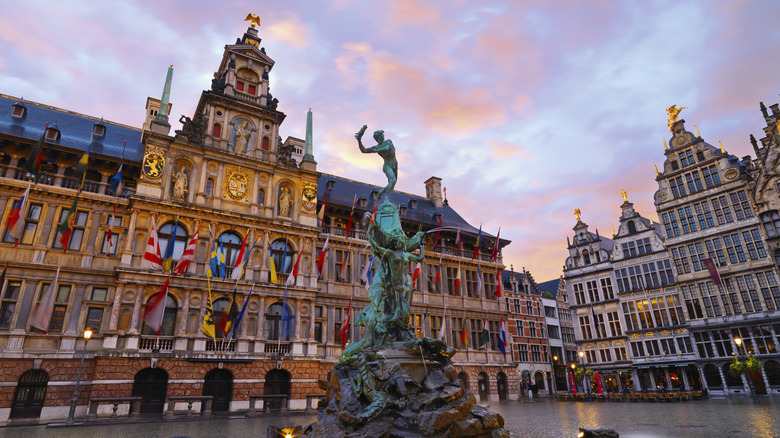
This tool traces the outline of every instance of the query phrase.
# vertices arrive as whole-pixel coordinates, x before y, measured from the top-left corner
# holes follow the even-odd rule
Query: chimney
[[[425,181],[426,191],[426,198],[431,201],[432,201],[436,208],[443,208],[443,200],[441,182],[441,178],[433,176]]]

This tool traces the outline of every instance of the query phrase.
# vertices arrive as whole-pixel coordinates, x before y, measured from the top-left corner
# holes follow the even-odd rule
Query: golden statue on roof
[[[245,19],[244,21],[250,21],[251,23],[250,25],[253,29],[255,26],[259,27],[260,25],[260,19],[258,15],[253,14],[249,13]]]
[[[581,212],[579,208],[575,208],[574,213],[574,214],[577,218],[578,223],[580,220],[581,222]]]
[[[621,195],[624,201],[624,202],[628,202],[627,195],[627,193],[625,189],[621,189]]]
[[[679,114],[683,109],[687,109],[687,107],[683,107],[677,108],[675,104],[666,109],[668,116],[668,126],[671,132],[673,124],[678,121]]]

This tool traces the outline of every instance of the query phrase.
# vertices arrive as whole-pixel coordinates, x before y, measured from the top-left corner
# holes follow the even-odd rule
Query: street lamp
[[[74,416],[76,408],[79,388],[82,371],[83,368],[84,358],[86,354],[87,342],[91,337],[93,332],[88,326],[84,331],[83,335],[84,337],[84,346],[83,353],[81,359],[76,383],[71,401],[69,412],[68,416],[66,420],[66,425],[73,425],[74,421]]]
[[[744,372],[752,398],[753,404],[759,404],[757,394],[754,388],[753,388],[751,376],[750,376],[747,364],[748,358],[746,357],[745,361]],[[739,337],[737,337],[733,340],[738,348],[742,346],[742,339]]]

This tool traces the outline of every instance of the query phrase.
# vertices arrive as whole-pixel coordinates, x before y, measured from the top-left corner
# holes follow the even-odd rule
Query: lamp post
[[[77,379],[72,398],[71,397],[71,402],[68,416],[66,420],[66,425],[73,425],[75,412],[77,403],[78,394],[81,376],[83,367],[84,359],[86,352],[87,343],[91,336],[93,332],[90,328],[86,328],[83,333],[84,339],[84,347],[82,355],[78,372]]]
[[[591,398],[591,392],[590,383],[589,379],[587,375],[587,369],[586,367],[583,371],[583,375],[586,382],[585,384],[588,396],[588,400],[592,399]],[[582,363],[584,364],[584,359],[585,353],[581,349],[578,353],[578,354]]]
[[[744,374],[748,383],[748,386],[751,393],[753,404],[759,404],[756,391],[753,387],[752,383],[752,379],[749,373],[747,362],[748,362],[748,357],[746,357],[745,360],[744,370]],[[734,341],[738,349],[742,344],[742,339],[739,337],[735,337]]]

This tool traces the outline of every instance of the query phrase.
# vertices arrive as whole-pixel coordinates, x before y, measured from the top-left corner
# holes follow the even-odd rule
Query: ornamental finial
[[[577,218],[578,223],[580,220],[581,222],[581,212],[579,208],[575,208],[574,213],[574,214]]]
[[[621,189],[621,195],[624,201],[624,202],[628,202],[627,195],[627,193],[625,189]]]
[[[259,27],[260,25],[260,19],[257,15],[249,13],[245,19],[244,21],[249,21],[251,22],[250,27],[255,28],[256,26]]]

